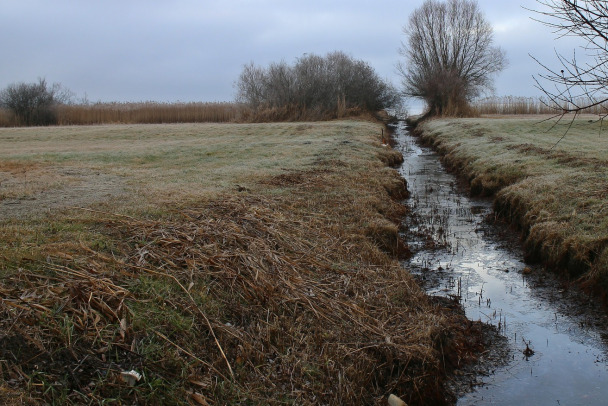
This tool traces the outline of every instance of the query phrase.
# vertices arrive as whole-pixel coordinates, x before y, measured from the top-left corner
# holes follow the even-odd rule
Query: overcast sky
[[[22,0],[0,0],[0,89],[14,82],[32,82],[43,76],[49,82],[59,82],[82,98],[85,94],[90,101],[232,101],[235,93],[234,85],[243,65],[252,61],[262,66],[283,60],[290,63],[305,53],[323,55],[336,49],[369,63],[380,76],[398,85],[399,77],[395,71],[400,43],[405,39],[402,30],[411,12],[422,4],[423,0],[297,0]],[[530,54],[556,67],[555,50],[571,55],[576,42],[568,39],[555,40],[549,29],[531,19],[534,15],[523,7],[539,9],[540,5],[534,0],[478,0],[480,7],[494,28],[496,44],[506,51],[510,64],[496,79],[496,95],[538,96],[532,77],[542,69],[528,56]]]

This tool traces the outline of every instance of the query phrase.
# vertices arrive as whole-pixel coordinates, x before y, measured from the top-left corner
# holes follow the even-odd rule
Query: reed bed
[[[232,103],[204,103],[200,102],[182,103],[163,103],[153,102],[131,103],[115,103],[75,104],[58,105],[54,108],[54,112],[57,125],[86,125],[109,124],[151,124],[174,123],[221,123],[238,121],[241,115],[242,109],[239,105]],[[0,127],[16,126],[18,123],[9,111],[0,109]]]
[[[1,247],[2,275],[0,286],[0,403],[65,404],[101,403],[222,405],[227,404],[301,405],[384,404],[389,393],[395,393],[412,404],[445,404],[453,401],[444,385],[448,372],[470,361],[480,349],[480,326],[468,322],[452,302],[428,298],[395,257],[404,253],[399,242],[397,223],[406,209],[395,200],[404,197],[404,182],[387,164],[399,161],[400,154],[381,146],[379,126],[354,121],[310,124],[229,125],[209,143],[228,151],[247,148],[248,154],[266,161],[269,147],[274,157],[282,159],[275,171],[249,164],[243,176],[231,171],[225,186],[218,191],[198,179],[191,187],[206,188],[197,198],[164,200],[154,209],[141,209],[154,202],[124,199],[115,205],[72,208],[35,228],[28,238],[23,220],[14,220],[15,229],[1,228],[6,241],[22,241]],[[172,158],[149,169],[156,176],[144,176],[136,182],[163,182],[159,172],[171,170]],[[144,170],[138,161],[119,154],[112,159],[112,165]],[[212,171],[197,154],[198,171],[206,175]],[[245,132],[247,138],[235,143],[226,132]],[[136,131],[125,126],[115,130],[121,134]],[[303,159],[296,167],[292,162],[294,158]],[[236,170],[231,160],[225,167]]]
[[[561,114],[566,109],[591,103],[588,99],[580,98],[571,103],[560,106],[555,106],[546,99],[542,97],[529,97],[505,96],[503,97],[489,97],[475,101],[472,106],[473,111],[473,115],[525,115],[548,114]],[[588,114],[605,115],[608,111],[608,104],[605,103],[582,110],[580,114]]]
[[[57,107],[57,121],[59,125],[79,125],[120,123],[126,124],[187,123],[220,122],[235,122],[239,114],[239,107],[232,103],[166,103],[146,102],[144,103],[106,103],[87,105],[65,105]]]
[[[293,106],[253,109],[239,103],[204,103],[200,102],[182,103],[160,103],[154,102],[132,103],[124,103],[113,102],[107,103],[58,105],[53,108],[54,119],[54,125],[91,125],[114,124],[156,124],[179,123],[232,123],[236,122],[247,123],[287,122],[302,121],[324,121],[339,118],[367,116],[371,119],[375,114],[363,111],[359,108],[346,108],[338,103],[339,107],[337,111],[324,111],[317,109],[304,109]],[[23,125],[10,111],[0,108],[0,127],[17,127]]]

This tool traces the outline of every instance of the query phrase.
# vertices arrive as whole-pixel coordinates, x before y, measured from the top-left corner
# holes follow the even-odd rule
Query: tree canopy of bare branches
[[[491,26],[485,19],[476,1],[470,0],[449,0],[445,2],[434,0],[426,0],[423,5],[412,13],[407,24],[403,29],[407,41],[402,43],[400,53],[405,59],[398,64],[398,69],[402,77],[403,92],[406,97],[424,99],[429,115],[460,115],[466,113],[470,101],[486,90],[492,89],[494,75],[506,67],[507,61],[504,51],[493,45],[493,31]]]
[[[544,10],[535,10],[540,17],[538,21],[553,29],[558,38],[570,36],[581,38],[585,43],[581,47],[583,55],[577,55],[575,50],[572,57],[567,57],[562,54],[557,53],[559,68],[554,68],[535,59],[545,69],[544,73],[539,75],[541,81],[537,80],[537,85],[545,94],[548,98],[551,106],[560,114],[573,113],[579,113],[594,107],[604,118],[608,113],[605,105],[608,101],[608,2],[600,0],[536,0],[540,5],[544,6]]]
[[[267,68],[259,67],[252,63],[245,65],[236,84],[237,92],[237,100],[257,111],[271,110],[284,112],[283,118],[293,119],[302,118],[325,118],[339,116],[348,110],[372,111],[395,106],[400,100],[397,90],[389,83],[379,78],[372,67],[364,61],[357,60],[338,50],[323,56],[307,54],[298,59],[294,65],[289,65],[285,62],[271,63]]]
[[[73,95],[72,92],[64,88],[58,83],[54,83],[49,86],[44,78],[39,78],[37,83],[15,83],[8,86],[0,92],[0,106],[9,110],[14,114],[19,123],[27,126],[36,125],[48,125],[56,123],[56,117],[54,109],[55,105],[69,102]]]

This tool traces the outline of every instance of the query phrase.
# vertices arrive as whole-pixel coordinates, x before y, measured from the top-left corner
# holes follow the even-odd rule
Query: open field
[[[317,404],[385,404],[387,393],[396,393],[412,404],[441,403],[447,393],[441,388],[447,372],[462,365],[477,348],[477,325],[467,323],[460,314],[429,299],[395,258],[405,250],[396,233],[405,208],[394,200],[404,197],[404,182],[389,165],[401,157],[380,144],[381,124],[353,120],[317,123],[140,125],[0,129],[0,403],[17,404]],[[139,381],[128,382],[131,369],[142,375]]]
[[[544,260],[551,269],[563,270],[586,286],[605,297],[608,287],[608,134],[592,116],[580,117],[570,125],[569,119],[555,126],[555,120],[542,122],[548,116],[520,116],[508,118],[441,119],[424,122],[417,129],[426,141],[433,144],[439,150],[448,166],[462,172],[470,182],[472,193],[490,195],[496,193],[495,210],[513,222],[523,229],[529,260]]]

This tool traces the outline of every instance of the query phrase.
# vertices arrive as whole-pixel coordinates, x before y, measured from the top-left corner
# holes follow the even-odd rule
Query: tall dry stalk
[[[477,115],[490,114],[520,115],[533,114],[553,114],[560,113],[571,108],[571,104],[564,104],[561,110],[554,107],[545,99],[541,97],[502,96],[500,97],[489,97],[478,100],[473,104],[473,110]],[[593,114],[600,114],[606,111],[607,105],[596,105],[585,109],[580,113]],[[587,101],[582,99],[578,99],[573,102],[578,105],[584,105]]]
[[[142,124],[210,122],[233,122],[237,120],[240,108],[232,103],[166,103],[145,102],[141,103],[98,103],[90,105],[65,105],[57,107],[58,125],[79,125],[119,123],[128,124]]]

